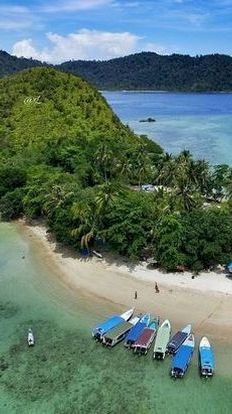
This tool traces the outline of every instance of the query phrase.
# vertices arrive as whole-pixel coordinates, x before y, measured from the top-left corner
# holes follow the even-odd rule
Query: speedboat
[[[137,340],[139,336],[145,328],[149,325],[151,318],[150,314],[144,314],[130,331],[126,337],[125,341],[124,346],[128,348],[131,348],[136,340]]]
[[[205,377],[205,378],[213,376],[215,368],[215,362],[214,353],[211,345],[207,337],[203,337],[200,342],[199,347],[199,367],[201,376]]]
[[[27,338],[28,346],[33,346],[35,345],[35,341],[33,332],[31,328],[29,330],[28,328],[28,333]]]
[[[111,329],[104,334],[102,338],[102,344],[106,346],[107,347],[113,347],[120,342],[124,340],[127,335],[131,330],[137,324],[140,319],[140,316],[136,316],[129,321],[122,320],[124,321],[122,322],[115,327]]]
[[[139,355],[146,355],[148,352],[149,348],[150,348],[155,337],[159,326],[159,318],[156,318],[151,321],[148,327],[145,327],[137,339],[132,346],[134,353],[138,354]]]
[[[103,335],[107,333],[110,330],[117,327],[117,326],[123,322],[128,321],[132,316],[134,312],[134,308],[132,308],[120,315],[114,315],[104,321],[93,328],[92,332],[92,336],[95,340],[102,341],[103,337]]]
[[[170,373],[172,378],[183,378],[187,370],[189,365],[192,358],[193,353],[195,344],[195,342],[193,334],[190,334],[180,347],[177,352],[173,357],[172,362],[171,372]]]
[[[154,352],[153,357],[155,359],[159,359],[163,360],[165,357],[167,350],[167,346],[170,339],[171,331],[171,325],[169,320],[165,320],[159,328],[157,332],[154,348]]]

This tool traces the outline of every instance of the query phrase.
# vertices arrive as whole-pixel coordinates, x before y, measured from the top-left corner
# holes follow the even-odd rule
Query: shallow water
[[[196,355],[187,375],[182,381],[173,382],[168,375],[171,359],[166,359],[163,363],[153,362],[150,355],[144,358],[135,357],[121,346],[108,350],[93,342],[89,334],[91,326],[109,312],[109,305],[90,302],[80,293],[76,294],[61,281],[54,266],[37,243],[21,232],[16,224],[0,224],[0,407],[0,413],[37,413],[46,414],[55,413],[128,414],[132,413],[145,414],[163,413],[168,414],[183,413],[196,414],[200,413],[223,414],[231,413],[232,407],[231,391],[232,377],[231,346],[216,345],[217,373],[213,380],[203,381],[198,376]],[[28,349],[25,342],[26,332],[29,326],[33,327],[36,337],[36,347]]]
[[[225,163],[232,164],[232,94],[216,93],[212,94],[180,93],[131,92],[119,92],[103,92],[104,96],[123,122],[129,124],[134,131],[139,134],[145,134],[156,141],[167,151],[174,154],[184,149],[189,149],[196,158],[204,158],[208,160],[213,164],[220,164]],[[149,123],[140,123],[139,120],[149,117],[155,118],[157,122]]]

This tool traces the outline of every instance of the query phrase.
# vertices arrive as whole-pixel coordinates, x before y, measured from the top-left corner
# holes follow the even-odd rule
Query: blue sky
[[[219,53],[232,54],[232,0],[87,0],[0,0],[0,48],[18,56],[32,57],[54,63],[72,59],[106,59],[126,55],[144,50],[148,50],[163,54],[180,53],[194,55],[198,54]]]

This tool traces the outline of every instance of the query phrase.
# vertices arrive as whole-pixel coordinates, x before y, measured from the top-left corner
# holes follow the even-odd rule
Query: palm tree
[[[98,215],[102,215],[106,210],[107,208],[112,206],[116,198],[123,192],[123,188],[121,184],[118,182],[110,182],[108,181],[98,187],[98,191],[95,200],[97,208],[97,211]]]
[[[53,185],[50,191],[50,193],[46,194],[45,199],[45,201],[43,207],[43,213],[44,213],[49,217],[51,216],[55,209],[57,209],[68,199],[74,194],[73,191],[67,191],[67,187],[66,189],[65,186],[60,185],[56,184],[58,185]]]
[[[95,158],[96,162],[99,167],[103,172],[103,174],[105,182],[109,181],[108,180],[108,172],[110,168],[110,167],[114,166],[114,159],[112,150],[109,147],[106,142],[101,142],[98,147],[95,153]]]
[[[76,220],[78,224],[76,228],[72,230],[71,234],[74,236],[77,236],[81,238],[81,247],[89,249],[89,244],[90,242],[93,238],[95,233],[96,225],[94,210],[91,205],[85,202],[86,201],[83,201],[75,203],[74,204],[71,210],[74,220]]]
[[[134,154],[135,172],[138,178],[138,184],[140,188],[142,183],[147,175],[151,175],[152,171],[151,164],[151,160],[147,152],[145,145],[140,145],[137,149]]]

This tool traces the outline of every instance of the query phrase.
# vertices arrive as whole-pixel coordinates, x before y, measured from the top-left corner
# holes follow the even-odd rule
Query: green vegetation
[[[191,91],[201,92],[204,91],[232,91],[232,57],[218,54],[192,57],[187,55],[182,55],[176,54],[165,56],[150,52],[143,52],[132,55],[107,61],[73,61],[65,62],[58,67],[63,70],[83,77],[100,89],[145,90]]]
[[[39,66],[46,65],[45,63],[40,63],[42,62],[33,59],[29,59],[21,57],[19,58],[15,56],[12,56],[6,52],[2,50],[0,50],[0,77],[8,75],[13,74],[20,71],[25,69]]]
[[[221,55],[217,54],[192,57],[188,55],[184,55],[174,54],[165,56],[150,52],[143,52],[132,55],[107,61],[69,61],[56,66],[57,69],[77,75],[82,77],[100,89],[155,90],[182,91],[191,91],[195,92],[210,91],[232,91],[232,57],[227,55]],[[0,77],[18,72],[24,69],[40,66],[49,66],[45,63],[42,63],[36,60],[23,58],[19,58],[10,55],[4,51],[0,51]]]
[[[230,260],[232,253],[232,205],[230,200],[232,196],[232,169],[225,165],[212,168],[204,160],[194,160],[187,150],[177,156],[165,155],[159,146],[144,136],[137,136],[127,127],[122,124],[99,93],[80,78],[48,68],[33,68],[10,77],[3,78],[0,82],[0,106],[1,128],[0,155],[0,210],[3,219],[10,219],[25,215],[30,218],[44,217],[50,229],[59,241],[88,251],[100,244],[113,251],[135,259],[154,257],[160,266],[170,271],[187,268],[197,271]],[[149,193],[141,190],[146,181],[157,185],[157,191]]]

